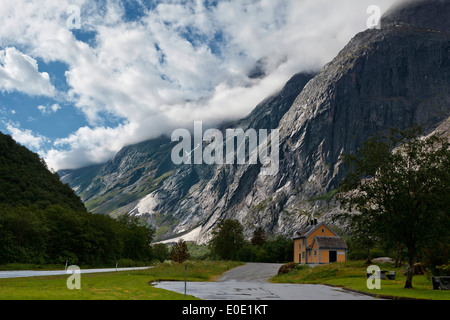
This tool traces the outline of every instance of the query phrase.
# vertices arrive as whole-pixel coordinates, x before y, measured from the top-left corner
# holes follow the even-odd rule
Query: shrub
[[[188,251],[188,246],[187,248],[186,242],[181,239],[180,239],[177,244],[174,245],[171,252],[171,258],[174,262],[181,263],[189,259],[190,255]]]
[[[286,274],[291,272],[293,270],[298,266],[298,264],[294,262],[290,262],[281,266],[278,271],[278,275]]]
[[[436,276],[450,276],[450,265],[447,264],[447,265],[436,266]]]

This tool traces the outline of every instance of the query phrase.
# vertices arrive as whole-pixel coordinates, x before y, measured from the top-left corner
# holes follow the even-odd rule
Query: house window
[[[304,260],[305,256],[305,252],[302,252],[302,257]]]
[[[309,256],[311,256],[311,251],[309,251]]]
[[[321,229],[322,233],[324,233],[324,228]]]
[[[317,256],[317,250],[314,250],[314,256]]]

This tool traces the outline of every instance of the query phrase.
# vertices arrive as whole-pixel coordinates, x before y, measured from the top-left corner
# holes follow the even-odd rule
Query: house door
[[[329,251],[329,263],[336,262],[337,260],[337,252],[335,251]]]

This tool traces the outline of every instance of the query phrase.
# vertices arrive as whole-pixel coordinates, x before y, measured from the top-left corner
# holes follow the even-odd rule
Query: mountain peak
[[[383,17],[381,23],[382,25],[408,25],[416,27],[450,32],[450,19],[448,18],[450,15],[450,1],[446,0],[405,0],[407,1],[402,1],[387,11]]]

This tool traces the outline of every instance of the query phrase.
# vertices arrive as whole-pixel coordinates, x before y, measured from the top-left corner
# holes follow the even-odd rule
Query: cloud
[[[46,106],[40,105],[36,108],[44,115],[49,115],[56,112],[61,109],[61,107],[60,105],[55,103],[50,106]]]
[[[69,66],[65,76],[69,89],[63,97],[86,117],[88,125],[78,129],[69,136],[60,138],[45,158],[54,169],[73,168],[106,161],[125,145],[171,133],[174,128],[192,126],[193,121],[202,120],[209,126],[246,116],[262,100],[282,87],[293,74],[302,71],[318,70],[335,56],[357,32],[366,30],[368,5],[379,4],[384,12],[396,0],[269,0],[242,1],[236,0],[212,2],[206,1],[153,1],[151,7],[146,7],[144,2],[137,1],[135,5],[141,9],[138,14],[130,12],[127,2],[116,0],[99,1],[89,0],[79,1],[51,0],[30,2],[24,0],[1,6],[2,27],[0,34],[0,45],[23,47],[26,54],[47,61],[61,61]],[[90,32],[96,36],[88,43],[79,41],[66,26],[67,7],[74,4],[81,7],[81,32]],[[117,119],[116,124],[108,126],[105,117]]]
[[[51,141],[49,139],[41,135],[34,133],[28,129],[22,129],[19,123],[9,122],[5,124],[7,130],[11,135],[15,141],[31,149],[35,152],[37,152],[40,156],[44,156],[43,146]]]
[[[45,72],[39,73],[38,66],[36,60],[22,53],[13,47],[10,47],[0,51],[0,89],[8,92],[17,91],[31,95],[53,96],[55,93],[55,89],[51,83],[50,80],[49,74]]]
[[[77,168],[90,165],[94,163],[101,163],[115,155],[115,153],[130,141],[130,137],[136,133],[136,127],[131,124],[121,125],[116,128],[101,127],[91,128],[86,126],[79,128],[76,132],[65,138],[57,139],[54,144],[55,148],[47,152],[46,158],[49,167],[55,169],[64,163],[64,168],[68,169]],[[138,139],[134,142],[139,142],[139,137]]]

